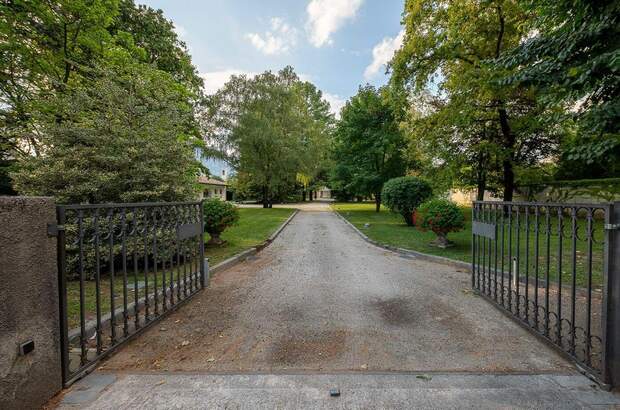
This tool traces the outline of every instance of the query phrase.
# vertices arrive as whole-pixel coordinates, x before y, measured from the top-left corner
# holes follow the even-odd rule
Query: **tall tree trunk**
[[[306,192],[305,188],[302,192],[302,202],[305,202],[306,200]]]
[[[504,140],[504,147],[506,154],[502,162],[503,170],[503,186],[504,184],[503,200],[508,202],[513,200],[514,184],[515,175],[513,165],[515,141],[515,137],[512,132],[509,124],[507,112],[503,105],[503,101],[498,101],[498,112],[500,125]],[[500,58],[503,38],[505,30],[505,20],[501,6],[497,5],[497,9],[499,28],[495,54],[496,58]]]
[[[476,200],[479,201],[483,201],[486,188],[486,181],[484,180],[479,180],[477,186]]]
[[[379,192],[375,193],[375,198],[376,212],[380,212],[381,200],[381,194],[382,193]]]
[[[484,196],[486,189],[486,165],[484,159],[484,155],[480,152],[479,156],[477,176],[477,187],[476,200],[480,201],[484,201]]]
[[[263,188],[263,208],[268,208],[268,189],[266,185],[264,185]]]
[[[503,147],[506,153],[502,163],[503,169],[503,183],[504,187],[503,194],[503,200],[508,202],[513,200],[513,195],[515,182],[515,178],[513,164],[515,141],[515,137],[511,130],[508,120],[508,116],[505,108],[499,108],[498,110],[500,125],[504,139]]]

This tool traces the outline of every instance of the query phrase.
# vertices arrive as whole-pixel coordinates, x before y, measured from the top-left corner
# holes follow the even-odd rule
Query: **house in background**
[[[232,169],[226,161],[219,159],[212,158],[206,159],[201,157],[201,149],[196,149],[196,157],[209,171],[209,175],[203,175],[199,176],[198,181],[202,188],[200,198],[217,198],[222,200],[226,200],[231,196],[227,194],[227,180],[231,175]]]
[[[200,199],[207,198],[217,198],[223,200],[227,200],[227,183],[221,180],[205,176],[201,176],[197,179],[202,188],[201,191]]]
[[[319,189],[320,190],[315,191],[315,198],[318,199],[331,199],[331,189],[325,186],[324,186]]]

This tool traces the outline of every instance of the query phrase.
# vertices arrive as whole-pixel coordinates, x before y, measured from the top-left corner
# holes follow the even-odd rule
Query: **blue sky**
[[[187,43],[194,62],[204,79],[206,92],[215,92],[231,74],[246,73],[251,74],[269,70],[277,70],[290,64],[302,78],[317,85],[336,111],[347,98],[356,93],[359,84],[370,83],[376,85],[384,84],[387,79],[384,65],[402,41],[400,21],[403,5],[402,0],[245,0],[137,0],[137,2],[163,10],[166,17],[174,22],[178,35]]]

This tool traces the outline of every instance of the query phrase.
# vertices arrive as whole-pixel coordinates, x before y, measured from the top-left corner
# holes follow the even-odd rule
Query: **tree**
[[[185,172],[196,167],[187,163],[186,150],[196,132],[192,112],[200,101],[200,80],[183,43],[178,40],[171,22],[166,20],[161,12],[142,6],[136,7],[132,0],[57,0],[53,1],[7,1],[0,3],[0,42],[2,46],[0,62],[0,176],[4,185],[9,171],[21,180],[9,182],[20,185],[23,193],[58,195],[65,200],[120,200],[124,198],[162,198],[187,197],[193,189]],[[99,178],[108,173],[127,178],[131,184],[139,184],[147,173],[153,179],[160,170],[160,188],[152,181],[147,182],[142,193],[135,187],[122,194],[111,184],[98,185],[102,192],[95,193],[85,180],[79,181],[83,158],[71,158],[67,142],[72,138],[78,138],[76,150],[85,155],[89,142],[85,133],[94,128],[91,120],[104,125],[100,130],[94,129],[92,155],[103,157],[124,144],[134,145],[139,140],[150,156],[148,161],[131,166],[115,161],[96,161],[85,167]],[[152,142],[146,134],[135,140],[125,140],[139,133],[128,124],[127,129],[104,121],[103,112],[120,121],[125,114],[109,105],[114,101],[131,111],[126,115],[140,121],[151,115]],[[169,152],[181,161],[179,169],[173,172],[169,167],[150,166],[150,161],[158,161]],[[68,187],[62,184],[61,169],[71,179],[81,186]],[[50,167],[51,175],[46,175],[32,168],[36,164]],[[164,142],[162,133],[153,127],[159,120],[164,124],[162,130],[169,132]],[[146,107],[160,110],[151,114],[139,111]],[[134,153],[121,152],[121,157],[137,158]],[[167,179],[175,173],[184,176],[174,181]],[[127,106],[128,102],[143,102],[144,106]],[[158,103],[149,98],[156,95],[164,99]],[[104,107],[99,117],[93,112],[100,106]],[[142,87],[147,84],[153,88],[150,92]],[[8,193],[15,187],[1,188]],[[105,136],[102,130],[107,130],[111,133]],[[23,185],[27,179],[32,185]],[[52,182],[53,189],[45,185]]]
[[[434,132],[415,136],[423,139],[432,138],[435,146],[451,145],[459,155],[451,155],[450,150],[440,160],[454,165],[467,164],[472,170],[464,175],[475,176],[480,198],[483,193],[490,175],[499,163],[501,171],[501,181],[504,199],[508,201],[512,200],[515,183],[515,167],[537,161],[549,155],[554,149],[556,136],[537,120],[543,109],[536,100],[536,89],[501,84],[494,80],[506,74],[506,70],[494,62],[507,51],[517,46],[526,34],[523,27],[528,17],[516,0],[493,0],[486,1],[462,0],[455,1],[439,0],[432,1],[408,0],[405,4],[404,20],[406,31],[403,46],[395,55],[391,63],[393,72],[392,81],[397,87],[407,87],[415,97],[429,91],[437,96],[440,103],[426,116],[412,120],[442,125],[439,129],[424,127]],[[456,166],[449,166],[454,172]]]
[[[432,190],[429,184],[425,181],[419,178],[412,176],[400,177],[391,179],[385,183],[382,193],[382,197],[385,204],[392,212],[400,213],[408,226],[413,226],[413,213],[418,206],[432,196]]]
[[[276,73],[266,72],[251,78],[244,76],[234,76],[222,89],[207,99],[207,107],[202,118],[202,126],[207,145],[217,147],[224,152],[239,174],[251,179],[253,184],[261,187],[261,195],[264,207],[270,207],[274,197],[281,196],[297,184],[299,174],[305,175],[309,181],[318,174],[330,136],[331,115],[328,111],[328,105],[322,98],[320,91],[310,84],[300,81],[290,66]]]
[[[39,126],[33,120],[33,116],[50,95],[61,93],[69,86],[82,80],[92,65],[101,62],[105,50],[114,48],[114,42],[107,29],[117,14],[117,0],[66,0],[52,2],[31,1],[33,2],[13,1],[0,3],[0,36],[2,45],[2,57],[0,61],[0,145],[7,147],[9,156],[18,160],[31,155],[41,155]]]
[[[560,171],[569,177],[607,177],[620,175],[620,73],[620,2],[613,0],[584,1],[580,0],[542,0],[521,2],[534,18],[528,20],[527,29],[534,35],[497,61],[510,70],[501,82],[505,84],[537,87],[541,89],[542,100],[547,106],[563,108],[548,118],[549,122],[564,124],[570,131],[563,148],[563,164]]]
[[[359,195],[374,195],[376,206],[376,211],[379,212],[381,203],[381,192],[386,181],[392,178],[403,175],[407,169],[404,155],[405,141],[399,128],[397,120],[398,114],[388,100],[388,90],[384,88],[380,90],[368,85],[359,88],[358,93],[347,102],[341,113],[341,118],[336,127],[333,157],[336,163],[334,177],[347,177],[346,181],[340,180],[340,186],[346,190]]]
[[[310,195],[310,200],[313,191],[319,188],[327,182],[327,174],[332,166],[330,151],[335,120],[333,115],[330,111],[329,103],[323,99],[322,92],[309,82],[300,82],[296,87],[295,92],[299,94],[301,100],[302,120],[306,123],[301,127],[302,131],[301,170],[297,177],[297,181],[302,185],[302,197],[305,202],[306,190]]]
[[[54,109],[35,119],[42,129],[41,145],[45,147],[44,155],[27,157],[20,168],[13,176],[18,191],[25,194],[55,196],[61,203],[90,203],[187,200],[195,196],[198,164],[194,157],[194,148],[200,141],[196,134],[187,133],[192,129],[193,117],[192,106],[188,102],[185,88],[180,86],[168,74],[141,64],[135,64],[113,70],[107,69],[100,72],[96,80],[83,87],[78,87],[52,98],[47,104]],[[58,122],[58,115],[64,120]]]
[[[120,0],[118,16],[109,28],[110,33],[116,37],[118,42],[123,42],[130,47],[135,47],[139,50],[136,54],[142,62],[154,65],[160,70],[171,74],[174,80],[184,85],[194,95],[198,97],[202,92],[203,81],[196,68],[192,63],[186,44],[179,39],[172,22],[166,19],[162,11],[143,5],[136,5],[133,0]],[[126,38],[130,39],[127,43]]]

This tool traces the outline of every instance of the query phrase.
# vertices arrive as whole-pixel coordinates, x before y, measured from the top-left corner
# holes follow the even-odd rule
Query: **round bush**
[[[464,229],[465,222],[463,214],[456,204],[446,199],[432,199],[419,206],[415,214],[415,222],[418,227],[423,230],[431,230],[438,236],[433,245],[444,247],[450,246],[451,243],[446,239],[449,232],[456,232]]]
[[[220,245],[224,242],[220,239],[220,234],[227,228],[236,224],[239,219],[239,211],[233,204],[215,198],[203,200],[203,211],[205,230],[212,237],[206,244],[213,245]]]
[[[385,183],[382,193],[382,202],[392,211],[401,214],[408,226],[413,226],[413,212],[421,203],[431,197],[432,193],[432,188],[427,182],[419,178],[412,176],[405,176],[391,179]]]

